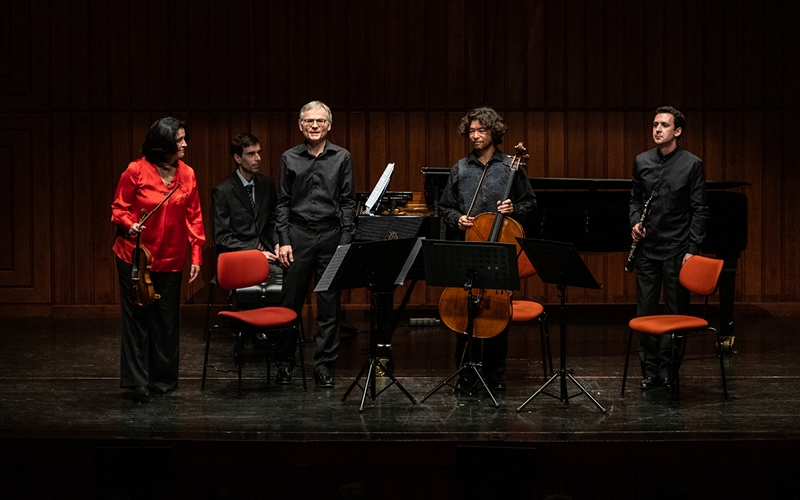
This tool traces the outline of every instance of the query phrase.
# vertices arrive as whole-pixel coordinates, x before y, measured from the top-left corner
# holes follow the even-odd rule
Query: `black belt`
[[[338,228],[340,224],[338,219],[330,219],[319,221],[307,221],[301,218],[289,217],[289,223],[306,229],[310,231],[315,231],[317,232],[330,230]]]

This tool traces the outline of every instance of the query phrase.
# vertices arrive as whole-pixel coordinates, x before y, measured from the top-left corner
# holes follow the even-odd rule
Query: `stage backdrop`
[[[397,163],[391,190],[423,190],[422,167],[449,167],[469,150],[455,129],[466,109],[487,104],[502,112],[509,125],[504,149],[522,140],[530,152],[529,175],[537,177],[628,178],[635,154],[652,147],[650,131],[654,108],[667,103],[682,109],[689,120],[681,145],[705,160],[708,180],[749,182],[752,186],[740,189],[749,199],[749,245],[739,262],[735,300],[742,302],[784,303],[800,301],[800,263],[797,237],[800,179],[795,121],[800,100],[800,4],[793,1],[678,1],[661,3],[632,0],[500,0],[491,2],[430,0],[385,1],[207,0],[16,0],[0,5],[0,307],[4,314],[114,314],[118,302],[109,207],[120,174],[137,153],[149,124],[161,116],[173,115],[189,123],[188,162],[197,173],[207,231],[211,188],[233,171],[227,144],[236,133],[248,131],[261,138],[266,173],[278,177],[280,153],[301,141],[296,112],[312,98],[326,101],[335,112],[330,140],[352,151],[357,190],[370,191],[388,161]],[[634,303],[634,277],[622,272],[625,254],[587,255],[590,268],[604,286],[601,291],[572,291],[571,303]],[[211,242],[206,244],[203,278],[183,289],[186,304],[203,304],[214,268]],[[557,302],[556,291],[533,277],[526,281],[519,295],[547,303]],[[419,286],[410,306],[436,304],[440,290]],[[344,293],[346,307],[367,307],[368,295],[362,290]]]

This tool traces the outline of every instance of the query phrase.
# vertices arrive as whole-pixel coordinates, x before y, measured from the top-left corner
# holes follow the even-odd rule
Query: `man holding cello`
[[[443,219],[448,228],[448,238],[464,240],[467,233],[476,230],[476,217],[481,214],[490,214],[491,221],[498,212],[521,223],[536,210],[536,200],[526,173],[521,168],[514,176],[509,166],[510,158],[501,152],[498,148],[507,129],[503,119],[492,108],[482,107],[469,111],[459,125],[460,135],[468,137],[473,149],[470,155],[458,161],[452,168],[440,200]],[[473,345],[473,361],[482,361],[482,372],[491,390],[505,390],[504,376],[508,346],[508,325],[498,334],[485,339],[482,351],[480,339],[475,339]],[[465,359],[467,336],[458,332],[455,357],[456,364],[459,368]],[[457,388],[468,389],[476,382],[467,375],[462,375],[457,382]],[[509,199],[502,199],[509,182],[511,186]],[[467,313],[465,304],[463,314]]]

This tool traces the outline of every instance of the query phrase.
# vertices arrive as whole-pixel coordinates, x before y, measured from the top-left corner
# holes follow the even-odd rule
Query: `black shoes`
[[[670,391],[676,391],[678,388],[678,382],[677,378],[675,379],[671,379],[668,377],[664,377],[661,381],[661,385],[665,390]]]
[[[315,375],[317,385],[322,388],[333,388],[334,386],[333,380],[329,372],[324,372]]]
[[[281,384],[290,384],[292,381],[292,372],[291,368],[284,366],[278,366],[278,372],[276,378],[276,383]]]
[[[505,381],[501,378],[491,379],[487,380],[487,383],[490,390],[495,391],[503,391],[506,389],[506,385]]]
[[[137,386],[132,388],[133,394],[132,400],[141,403],[146,403],[150,401],[150,397],[148,389],[144,386]]]
[[[640,385],[640,389],[643,390],[648,390],[656,387],[659,385],[654,377],[646,377],[644,378],[643,378]]]

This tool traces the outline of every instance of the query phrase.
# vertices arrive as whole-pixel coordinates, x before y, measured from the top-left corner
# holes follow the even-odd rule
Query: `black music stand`
[[[380,361],[377,355],[377,319],[376,310],[385,309],[387,300],[390,309],[395,286],[403,283],[405,276],[419,249],[419,244],[416,238],[401,239],[373,242],[355,243],[339,247],[314,291],[336,290],[366,287],[370,290],[372,298],[370,313],[371,318],[370,337],[370,358],[342,398],[343,403],[356,386],[364,388],[359,411],[363,412],[365,400],[368,395],[373,400],[392,385],[396,385],[413,403],[417,402],[394,377]],[[375,366],[380,367],[392,382],[376,393]],[[366,371],[367,378],[363,387],[358,383]]]
[[[557,399],[568,404],[570,398],[584,394],[589,397],[602,412],[607,412],[595,399],[572,375],[566,368],[566,310],[565,299],[567,286],[572,286],[584,288],[601,289],[590,271],[572,243],[533,239],[516,238],[517,240],[544,283],[557,284],[561,304],[560,325],[560,369],[518,408],[517,413],[540,393]],[[561,381],[560,388],[560,397],[543,391],[546,387],[559,377]],[[571,396],[567,395],[566,380],[567,376],[581,391]]]
[[[519,290],[519,282],[516,253],[516,246],[512,244],[481,242],[449,242],[424,239],[422,243],[425,268],[426,283],[430,286],[462,287],[469,292],[466,305],[468,318],[466,332],[468,336],[466,359],[458,370],[442,382],[420,401],[423,402],[464,371],[473,371],[491,398],[496,408],[500,406],[478,369],[483,363],[473,361],[473,324],[481,298],[472,294],[472,288],[511,290]],[[469,387],[469,395],[474,394]]]

